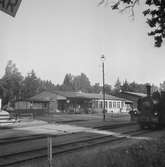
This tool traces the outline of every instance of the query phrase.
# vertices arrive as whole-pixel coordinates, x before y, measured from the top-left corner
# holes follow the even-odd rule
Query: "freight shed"
[[[59,95],[46,91],[43,92],[38,94],[30,98],[23,101],[16,101],[15,104],[15,110],[18,112],[22,112],[27,113],[32,112],[38,114],[53,112],[56,112],[58,108],[58,102],[64,101],[67,99],[64,97]]]

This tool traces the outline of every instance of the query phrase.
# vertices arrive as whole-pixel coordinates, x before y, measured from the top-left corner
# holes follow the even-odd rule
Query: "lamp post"
[[[105,120],[105,81],[104,68],[104,63],[105,59],[104,55],[101,56],[102,64],[102,68],[103,82],[103,87],[102,91],[103,95],[103,120]]]

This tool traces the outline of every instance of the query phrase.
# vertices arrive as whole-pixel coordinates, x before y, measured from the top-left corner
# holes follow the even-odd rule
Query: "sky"
[[[62,84],[64,78],[66,73],[70,73],[73,75],[78,75],[85,72],[92,84],[97,82],[102,83],[102,76],[101,55],[105,54],[105,83],[113,85],[118,78],[122,81],[126,79],[130,82],[134,81],[140,83],[153,83],[157,85],[165,80],[165,54],[165,42],[161,48],[154,48],[153,39],[147,35],[149,29],[145,22],[146,21],[142,14],[143,4],[138,5],[135,9],[135,18],[130,17],[130,13],[126,12],[122,14],[111,10],[110,6],[98,6],[99,0],[59,0],[22,0],[22,2],[15,18],[12,17],[0,11],[0,77],[2,77],[8,60],[12,60],[24,76],[33,69],[38,77],[45,80],[50,80],[55,84]]]

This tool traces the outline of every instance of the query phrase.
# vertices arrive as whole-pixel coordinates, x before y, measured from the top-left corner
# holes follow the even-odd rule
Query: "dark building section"
[[[129,100],[133,102],[132,105],[133,103],[133,108],[137,108],[137,102],[139,98],[144,97],[147,95],[143,93],[132,92],[126,91],[122,91],[124,92],[120,92],[118,96],[119,97]]]

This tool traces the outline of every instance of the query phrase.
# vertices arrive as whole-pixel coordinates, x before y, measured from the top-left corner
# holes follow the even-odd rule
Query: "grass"
[[[91,149],[87,149],[83,151],[75,153],[71,153],[67,155],[68,156],[64,155],[54,157],[53,161],[54,167],[164,167],[165,165],[165,136],[157,140],[138,141],[131,141],[126,143],[122,143],[118,144],[118,147],[113,148],[108,145],[104,145],[104,146]],[[47,162],[44,158],[39,160],[34,160],[30,162],[32,163],[26,163],[18,165],[15,166],[20,167],[48,167]]]
[[[108,124],[108,125],[116,123],[128,122],[130,121],[130,117],[128,113],[119,113],[109,114],[111,113],[106,114],[106,119],[107,120],[103,121],[103,115],[99,113],[97,114],[53,114],[41,116],[36,117],[36,119],[48,122],[49,123],[64,123],[81,126],[92,127],[99,126],[103,125]]]

